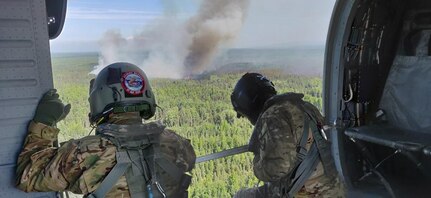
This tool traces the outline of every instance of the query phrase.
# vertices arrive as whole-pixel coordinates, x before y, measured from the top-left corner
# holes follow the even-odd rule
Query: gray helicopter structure
[[[333,154],[339,174],[346,184],[350,197],[429,197],[427,188],[431,183],[431,103],[431,2],[423,0],[404,1],[400,0],[341,0],[336,2],[327,39],[325,58],[324,87],[324,112],[331,137]]]

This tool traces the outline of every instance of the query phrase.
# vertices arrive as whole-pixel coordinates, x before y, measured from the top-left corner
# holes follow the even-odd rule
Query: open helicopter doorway
[[[431,164],[431,104],[430,100],[431,80],[431,5],[430,1],[357,0],[337,2],[327,40],[325,65],[324,108],[327,121],[332,127],[333,152],[338,170],[348,187],[350,196],[385,197],[424,197],[431,180],[430,168]]]

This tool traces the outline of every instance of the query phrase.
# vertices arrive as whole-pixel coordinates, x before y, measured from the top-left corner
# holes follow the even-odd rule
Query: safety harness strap
[[[129,190],[130,195],[132,198],[149,197],[165,197],[163,190],[160,186],[157,181],[154,165],[154,148],[158,147],[160,141],[159,137],[165,127],[157,123],[151,123],[143,125],[116,125],[112,124],[102,125],[98,127],[98,134],[108,139],[117,146],[116,156],[127,159],[128,165],[121,173],[115,173],[115,177],[113,176],[108,179],[112,181],[106,181],[108,177],[104,180],[100,186],[95,192],[102,191],[102,190],[107,192],[97,194],[93,193],[92,198],[99,198],[105,195],[119,179],[123,175],[125,175]],[[157,185],[158,190],[160,193],[153,194],[153,183]],[[117,159],[117,164],[108,175],[109,176],[115,169],[121,161]],[[107,185],[103,184],[109,182],[113,184]]]
[[[156,161],[161,159],[157,158],[160,152],[159,147],[159,143],[151,145],[151,148],[145,150],[142,155],[148,165],[148,172],[151,176],[150,180],[149,181],[146,186],[147,187],[147,191],[152,195],[148,197],[166,197],[166,195],[165,191],[160,183],[160,178],[158,178],[159,175],[156,169]]]
[[[317,166],[319,161],[319,152],[315,141],[307,152],[306,146],[309,134],[310,129],[314,130],[313,129],[314,123],[310,125],[310,119],[304,111],[303,132],[300,141],[297,146],[297,152],[298,160],[297,164],[295,168],[290,175],[290,179],[289,186],[287,190],[287,197],[292,197],[300,190],[312,173]]]
[[[303,131],[299,144],[298,143],[297,148],[296,152],[297,152],[298,163],[302,162],[305,158],[307,154],[306,144],[308,139],[309,133],[309,128],[310,130],[309,123],[309,118],[308,120],[306,116],[304,116],[304,120]]]
[[[330,145],[320,133],[324,133],[320,127],[319,123],[311,112],[305,107],[305,103],[301,103],[300,107],[304,112],[304,131],[301,138],[299,146],[303,146],[297,150],[297,156],[303,156],[305,152],[305,159],[298,158],[299,163],[294,170],[290,182],[287,195],[288,198],[293,198],[296,193],[302,188],[317,166],[319,162],[319,157],[322,164],[327,177],[336,177],[335,167],[331,155]],[[306,142],[303,138],[308,137],[308,131],[311,129],[313,137],[313,143],[308,152],[306,151],[305,146]],[[309,124],[310,119],[314,124]]]
[[[89,198],[103,198],[105,197],[107,192],[112,189],[112,188],[117,182],[122,175],[124,175],[125,171],[130,167],[131,162],[126,152],[125,151],[121,152],[116,152],[116,157],[117,163],[105,178],[98,188],[92,193],[86,196]]]
[[[212,160],[223,158],[229,156],[235,155],[247,152],[249,152],[249,144],[225,150],[222,151],[209,154],[202,156],[197,157],[196,160],[196,164]]]
[[[132,150],[129,149],[127,152],[129,156],[129,157],[132,161],[132,165],[130,169],[128,169],[125,176],[126,176],[127,184],[128,184],[129,192],[132,198],[139,197],[147,197],[144,195],[152,194],[152,192],[148,192],[147,189],[147,184],[148,182],[151,178],[151,174],[148,166],[144,159],[142,157],[142,149]]]
[[[289,186],[289,191],[287,197],[292,198],[295,196],[298,191],[302,188],[317,166],[319,162],[319,153],[317,147],[315,143],[313,143],[308,154],[304,160],[299,165],[296,170],[290,187]]]
[[[335,177],[337,174],[335,167],[335,165],[331,155],[331,148],[329,142],[325,139],[327,138],[320,124],[309,110],[309,109],[305,107],[305,102],[301,107],[309,118],[314,122],[311,126],[314,142],[315,142],[318,149],[319,155],[322,162],[323,167],[327,177]]]
[[[335,177],[337,174],[335,167],[335,166],[331,153],[331,149],[330,144],[327,143],[320,134],[319,130],[323,130],[321,129],[317,129],[315,125],[313,130],[312,128],[313,133],[313,137],[316,137],[315,140],[319,153],[320,158],[322,162],[323,167],[327,177]]]
[[[180,183],[182,189],[183,188],[187,188],[191,182],[191,176],[187,174],[186,174],[171,162],[170,162],[166,159],[167,158],[162,156],[158,158],[156,163],[173,178],[176,182]]]
[[[119,106],[113,107],[112,113],[117,113],[134,112],[138,112],[151,109],[149,104],[139,104],[137,105],[123,106]]]
[[[166,159],[162,157],[160,159],[159,157],[156,163],[172,177],[175,181],[180,182],[182,178],[183,174],[183,171],[182,171],[177,167]]]

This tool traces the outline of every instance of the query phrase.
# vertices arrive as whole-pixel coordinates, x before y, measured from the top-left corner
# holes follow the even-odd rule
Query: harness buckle
[[[325,132],[324,127],[326,126],[324,126],[319,122],[315,124],[317,125],[316,126],[320,133],[323,138],[327,141],[328,141],[328,138]]]
[[[319,130],[323,138],[327,141],[328,140],[327,136],[325,132],[322,128],[319,127]]]
[[[158,190],[162,195],[164,198],[166,198],[166,195],[164,190],[158,181],[155,182],[155,183]]]

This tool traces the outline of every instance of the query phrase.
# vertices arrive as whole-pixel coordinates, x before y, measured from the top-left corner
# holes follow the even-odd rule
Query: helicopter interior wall
[[[422,10],[431,8],[431,2],[427,0],[409,0],[405,8],[405,9],[410,10]]]
[[[347,128],[361,126],[369,123],[374,114],[379,107],[380,96],[383,91],[386,79],[397,52],[398,41],[401,33],[403,17],[405,12],[405,1],[399,1],[395,3],[388,1],[369,1],[361,1],[354,12],[355,14],[351,27],[344,56],[344,70],[342,115],[343,125]],[[348,153],[345,160],[348,174],[352,180],[356,180],[364,176],[363,171],[363,162],[356,160],[365,155],[370,155],[370,154],[358,152],[358,146],[372,150],[375,145],[370,145],[365,142],[359,142],[353,143],[348,139],[344,139],[344,151]]]
[[[29,198],[53,198],[58,196],[52,192],[26,193],[20,190],[15,187],[16,177],[15,173],[16,165],[16,160],[20,151],[27,132],[27,124],[32,118],[38,101],[43,93],[53,87],[48,32],[46,18],[46,11],[45,0],[0,0],[0,197]]]
[[[351,27],[344,56],[344,65],[343,98],[340,109],[344,126],[348,128],[354,127],[361,130],[350,130],[351,134],[355,133],[365,137],[365,126],[373,125],[377,126],[381,120],[375,116],[380,108],[385,109],[389,122],[399,128],[405,128],[410,133],[430,133],[431,120],[430,116],[431,104],[429,100],[431,93],[423,90],[431,90],[431,57],[430,35],[431,25],[431,2],[423,0],[405,1],[375,0],[362,1],[353,12],[355,15]],[[418,192],[419,186],[426,188],[431,180],[418,166],[431,167],[431,158],[421,153],[399,152],[395,149],[388,146],[398,141],[403,141],[402,137],[392,142],[382,136],[381,141],[367,141],[370,139],[377,140],[372,134],[364,139],[357,138],[354,144],[349,138],[344,138],[345,165],[347,177],[353,186],[360,191],[370,191],[374,194],[389,196],[405,197],[411,194],[419,197],[425,192]],[[388,193],[388,187],[394,192]],[[386,182],[381,182],[383,177]],[[376,175],[381,173],[382,177]],[[377,170],[377,174],[372,172]],[[384,145],[385,140],[388,144]]]
[[[431,181],[431,175],[428,168],[431,167],[431,157],[422,149],[431,146],[431,110],[431,91],[431,54],[431,3],[427,1],[414,1],[410,3],[410,8],[406,13],[404,20],[403,31],[400,38],[398,52],[391,67],[380,102],[380,108],[384,110],[386,119],[388,124],[404,131],[407,136],[413,137],[417,136],[417,140],[404,140],[400,137],[398,141],[404,141],[410,144],[419,145],[418,152],[407,152],[392,159],[388,160],[387,164],[383,167],[387,175],[395,186],[403,186],[405,194],[410,193],[410,195],[425,196],[427,192],[424,191]],[[422,143],[419,142],[425,139],[429,140]]]
[[[403,21],[403,27],[401,35],[397,54],[391,67],[380,101],[379,107],[385,111],[388,120],[392,125],[412,131],[431,134],[431,99],[431,92],[426,90],[431,90],[431,2],[424,0],[409,1]]]
[[[427,32],[426,51],[426,56],[397,56],[392,67],[385,86],[380,106],[385,112],[388,122],[393,125],[410,131],[412,131],[431,134],[431,92],[428,90],[431,90],[431,58],[428,54],[429,32]],[[418,53],[422,53],[422,50],[418,50]]]

